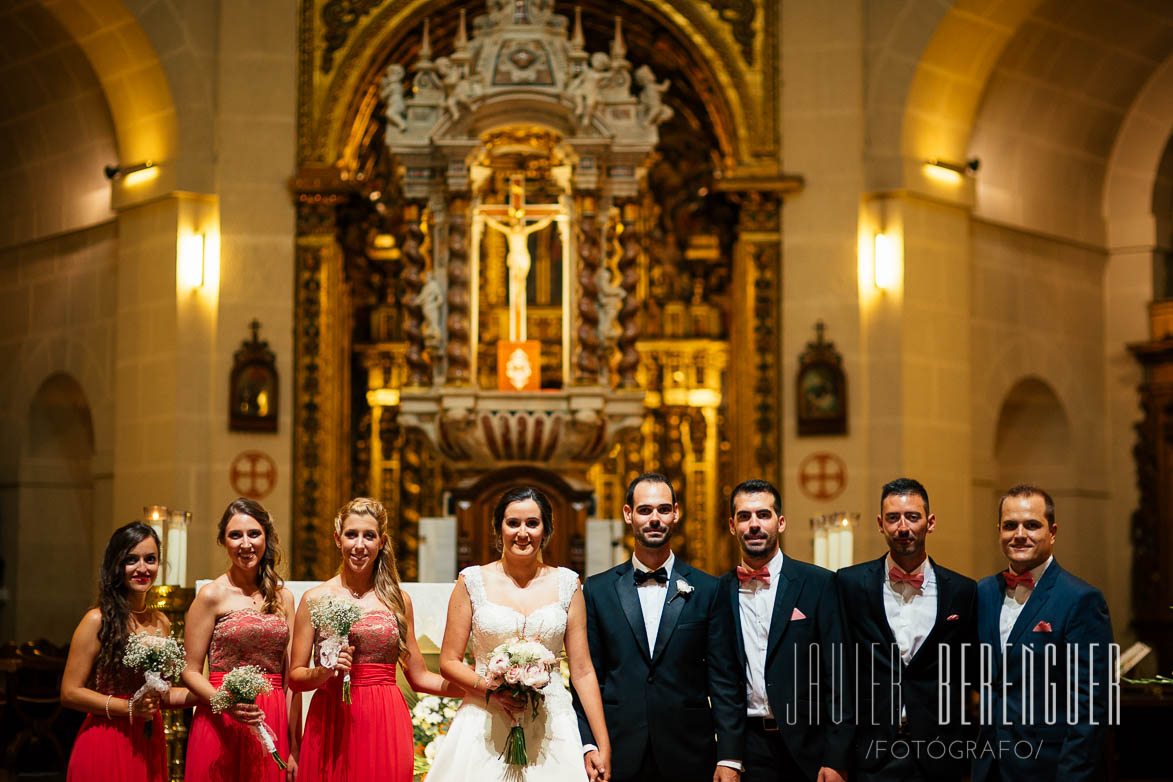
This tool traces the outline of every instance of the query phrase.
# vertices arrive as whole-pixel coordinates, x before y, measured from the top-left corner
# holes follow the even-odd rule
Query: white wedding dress
[[[466,695],[441,743],[427,777],[427,782],[493,782],[499,780],[534,782],[583,782],[587,779],[577,718],[570,694],[556,667],[550,682],[543,690],[545,699],[535,718],[526,712],[522,722],[530,764],[525,767],[512,767],[505,763],[502,754],[511,724],[497,707],[487,707],[483,695]],[[557,568],[558,600],[537,609],[527,616],[510,607],[490,602],[486,596],[480,566],[472,566],[461,571],[472,605],[471,638],[477,673],[484,675],[491,651],[500,644],[520,636],[539,641],[556,655],[562,652],[570,602],[578,586],[577,576],[572,570]]]

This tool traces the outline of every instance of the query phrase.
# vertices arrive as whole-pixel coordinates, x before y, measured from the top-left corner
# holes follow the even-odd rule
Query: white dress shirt
[[[670,553],[663,566],[668,574],[668,583],[662,584],[654,580],[649,580],[637,586],[637,594],[639,598],[648,642],[649,653],[654,653],[656,640],[666,598],[668,585],[672,580],[675,558],[674,553]],[[648,571],[653,570],[641,562],[634,554],[632,558],[633,569],[641,571]]]
[[[999,627],[1001,644],[1004,649],[1007,644],[1010,634],[1025,604],[1033,592],[1033,588],[1022,585],[1017,585],[1012,589],[1008,589],[1004,591],[1003,605],[1000,613]],[[1053,556],[1048,558],[1045,562],[1029,571],[1033,577],[1036,586],[1047,568],[1053,560]]]
[[[768,586],[756,579],[739,585],[739,601],[742,638],[746,656],[747,717],[773,717],[766,692],[765,669],[766,654],[772,615],[784,557],[779,549],[766,566],[770,575],[770,582]]]
[[[927,557],[910,575],[924,575],[920,589],[907,582],[892,582],[889,573],[891,568],[906,572],[896,565],[889,554],[885,559],[884,580],[882,588],[884,610],[890,628],[896,641],[903,663],[907,666],[923,644],[936,622],[938,603],[938,590],[933,568]]]

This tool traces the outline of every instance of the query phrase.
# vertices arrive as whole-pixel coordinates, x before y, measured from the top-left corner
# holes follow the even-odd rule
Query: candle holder
[[[143,521],[152,528],[155,532],[159,542],[159,570],[157,584],[167,584],[166,577],[166,527],[170,517],[170,511],[168,507],[163,505],[145,505],[143,509]]]
[[[187,561],[187,536],[192,514],[188,511],[171,511],[166,528],[166,543],[165,550],[166,554],[164,584],[182,587],[187,587],[186,569]]]
[[[859,522],[861,514],[857,512],[847,512],[835,511],[811,519],[814,561],[816,565],[835,571],[853,564],[854,546],[854,532]]]

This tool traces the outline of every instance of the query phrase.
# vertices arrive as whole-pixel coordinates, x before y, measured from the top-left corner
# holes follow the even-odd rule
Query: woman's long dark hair
[[[156,544],[156,557],[159,552],[159,539],[153,528],[139,521],[135,521],[121,527],[112,534],[104,553],[100,573],[98,599],[101,621],[98,633],[99,651],[94,674],[113,675],[122,658],[125,644],[129,636],[130,609],[125,574],[125,562],[131,551],[149,536]]]
[[[257,572],[256,583],[264,599],[263,612],[273,614],[284,615],[285,609],[281,597],[281,590],[284,584],[276,569],[280,563],[282,555],[276,530],[269,512],[256,501],[246,498],[238,498],[229,504],[218,523],[217,542],[224,546],[227,525],[233,516],[240,514],[248,516],[259,523],[265,534],[265,551],[260,560]]]

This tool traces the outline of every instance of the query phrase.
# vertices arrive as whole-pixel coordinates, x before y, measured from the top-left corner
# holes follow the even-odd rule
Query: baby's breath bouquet
[[[272,691],[272,685],[257,666],[237,666],[224,675],[222,682],[210,701],[213,712],[219,714],[227,710],[235,704],[242,703],[255,704],[257,697]],[[250,726],[265,749],[283,771],[288,766],[278,753],[273,735],[267,724],[263,722],[259,724]]]
[[[131,714],[135,703],[153,690],[163,695],[169,690],[170,685],[167,680],[177,680],[185,667],[185,654],[182,646],[174,638],[142,632],[131,635],[128,639],[123,654],[123,664],[131,669],[144,672],[145,682],[136,692],[131,699]],[[153,720],[147,719],[143,733],[149,738],[153,731]]]
[[[346,645],[351,627],[360,620],[363,614],[361,606],[357,602],[334,595],[327,595],[309,603],[312,626],[321,632],[324,639],[319,646],[319,663],[326,668],[335,669],[340,650]],[[351,703],[351,678],[348,670],[344,677],[342,689],[342,701],[347,704]]]
[[[540,690],[551,682],[551,673],[557,662],[553,653],[539,642],[518,638],[501,644],[492,651],[484,674],[488,691],[485,698],[497,691],[508,691],[515,697],[525,699],[530,707],[531,717],[536,717],[545,696]],[[513,766],[528,766],[528,759],[524,733],[520,725],[520,718],[515,718],[502,753],[507,763]]]

